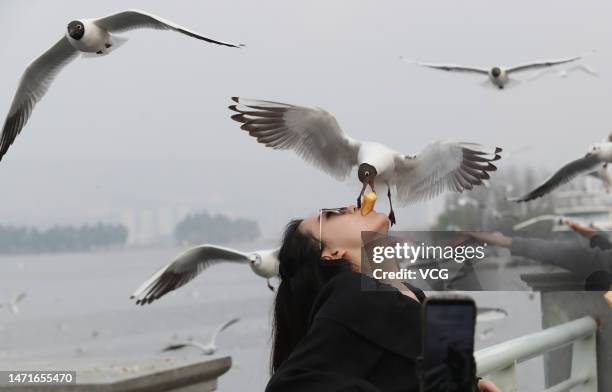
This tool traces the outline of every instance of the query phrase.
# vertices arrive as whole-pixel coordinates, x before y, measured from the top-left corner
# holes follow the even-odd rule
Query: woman
[[[354,205],[341,209],[326,209],[306,219],[293,221],[287,227],[279,254],[281,283],[278,289],[275,303],[272,358],[272,376],[266,389],[267,392],[286,391],[418,391],[418,380],[415,368],[415,358],[420,355],[421,341],[421,302],[425,297],[420,290],[403,287],[399,290],[360,274],[361,231],[387,232],[389,227],[387,216],[373,212],[363,217]],[[500,391],[491,383],[480,379],[478,386],[479,391]]]

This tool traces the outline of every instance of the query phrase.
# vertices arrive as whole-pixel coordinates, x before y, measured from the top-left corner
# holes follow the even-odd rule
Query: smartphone
[[[473,353],[474,349],[474,337],[476,317],[476,307],[472,298],[461,296],[454,297],[434,297],[426,299],[423,309],[423,343],[420,365],[421,392],[470,392],[475,390],[475,375],[476,371]]]

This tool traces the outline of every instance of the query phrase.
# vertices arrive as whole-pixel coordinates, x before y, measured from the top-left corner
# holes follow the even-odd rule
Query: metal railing
[[[491,380],[504,392],[517,392],[516,366],[520,363],[567,345],[572,345],[572,361],[570,378],[550,388],[544,392],[559,392],[572,390],[572,392],[597,392],[597,373],[596,340],[597,322],[591,317],[584,317],[579,319],[535,333],[521,337],[479,350],[475,354],[478,375]]]

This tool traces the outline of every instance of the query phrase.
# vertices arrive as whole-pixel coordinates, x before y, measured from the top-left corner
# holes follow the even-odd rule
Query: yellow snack
[[[361,206],[361,213],[364,217],[365,216],[370,213],[373,209],[375,205],[377,198],[376,193],[372,192],[368,192],[363,196]]]

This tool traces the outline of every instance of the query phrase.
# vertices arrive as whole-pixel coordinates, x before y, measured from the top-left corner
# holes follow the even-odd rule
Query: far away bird
[[[607,165],[612,162],[612,132],[608,137],[606,141],[592,145],[584,157],[568,163],[560,169],[539,186],[525,195],[518,197],[508,199],[517,202],[524,202],[536,199],[549,193],[558,187],[568,182],[581,175],[593,175],[601,178],[605,186],[609,175],[607,172]]]
[[[224,46],[235,47],[242,46],[211,39],[157,16],[140,11],[130,10],[95,19],[85,19],[72,21],[67,25],[65,35],[53,46],[30,64],[26,69],[23,75],[4,124],[0,141],[0,161],[4,156],[28,120],[36,103],[42,99],[53,80],[64,66],[76,58],[79,53],[86,55],[106,55],[127,40],[114,34],[136,29],[149,28],[161,30],[172,30],[197,39]],[[99,79],[104,75],[92,75],[92,79]],[[95,89],[88,92],[95,94]],[[82,102],[83,97],[79,97]]]
[[[184,285],[199,275],[202,271],[215,264],[226,262],[241,263],[248,264],[256,275],[266,278],[269,289],[273,291],[269,279],[278,275],[279,262],[278,257],[278,249],[261,250],[250,252],[243,252],[229,248],[213,245],[201,245],[189,249],[175,258],[171,263],[163,267],[139,287],[130,298],[136,300],[136,304],[143,305],[148,304],[160,298],[169,292]]]
[[[25,298],[27,294],[26,292],[22,292],[8,301],[0,303],[0,308],[5,307],[6,307],[14,314],[16,314],[20,312],[20,310],[18,304]]]
[[[239,318],[234,318],[225,323],[218,326],[212,335],[210,341],[205,345],[199,342],[191,340],[187,340],[187,341],[169,345],[162,350],[165,351],[171,351],[181,349],[187,347],[193,347],[201,350],[203,355],[213,355],[217,350],[216,344],[216,340],[220,332],[221,332],[233,324],[237,323],[239,320]]]
[[[501,308],[481,307],[477,307],[477,315],[476,319],[478,323],[490,322],[500,320],[508,316],[508,312]]]
[[[511,75],[519,72],[545,68],[576,61],[582,59],[584,55],[577,56],[563,59],[537,61],[527,64],[509,67],[495,66],[488,68],[458,65],[454,64],[437,64],[412,61],[401,57],[401,60],[422,66],[430,68],[452,72],[474,73],[488,76],[488,81],[501,90],[514,79],[509,78]]]
[[[391,198],[391,187],[396,187],[396,197],[400,204],[405,205],[431,198],[445,191],[461,192],[472,189],[491,177],[488,172],[498,169],[491,162],[500,159],[501,148],[489,148],[478,144],[447,141],[440,141],[429,144],[423,151],[416,155],[404,155],[378,142],[359,141],[348,136],[341,128],[333,115],[322,109],[272,102],[232,97],[238,105],[229,106],[231,110],[238,113],[231,118],[243,124],[241,128],[266,146],[275,149],[291,149],[306,161],[336,178],[342,180],[349,176],[353,168],[357,168],[357,176],[362,187],[356,202],[360,208],[362,196],[368,184],[373,191],[377,185],[386,185],[390,208],[389,219],[394,225],[395,219]]]

